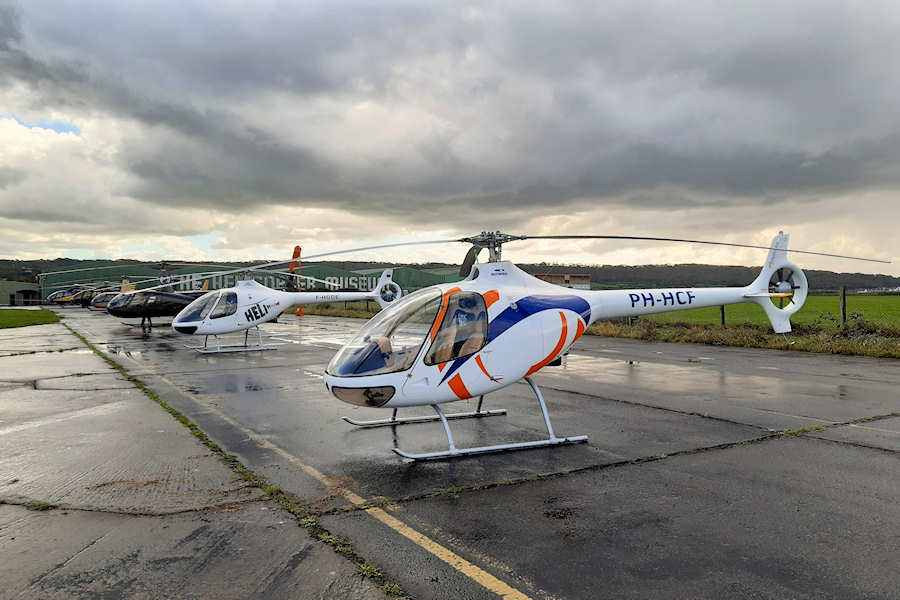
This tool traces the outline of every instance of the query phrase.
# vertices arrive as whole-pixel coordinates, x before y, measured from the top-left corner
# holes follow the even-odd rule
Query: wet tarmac
[[[344,414],[360,419],[386,418],[389,412],[343,405],[326,392],[320,375],[338,347],[354,333],[361,321],[309,316],[264,326],[265,339],[276,351],[203,356],[184,347],[198,342],[161,327],[147,335],[104,314],[70,310],[64,321],[146,384],[250,468],[296,496],[326,529],[350,541],[357,553],[416,598],[900,598],[900,393],[900,365],[897,361],[583,337],[561,367],[543,369],[535,378],[543,390],[557,435],[589,435],[588,444],[422,463],[400,459],[390,448],[429,452],[447,447],[440,423],[359,430],[339,419]],[[182,427],[146,398],[140,417],[121,420],[115,407],[136,390],[60,331],[32,327],[21,343],[0,335],[0,419],[15,418],[0,423],[0,441],[37,447],[42,439],[70,436],[106,454],[128,442],[96,431],[93,419],[151,446],[133,452],[154,458],[135,471],[139,459],[126,453],[86,472],[71,451],[50,453],[48,462],[80,475],[63,484],[37,467],[37,453],[8,458],[10,445],[0,449],[0,475],[28,473],[28,483],[0,484],[0,499],[12,494],[83,506],[120,506],[142,515],[155,505],[173,511],[175,499],[207,510],[180,514],[188,523],[198,515],[217,514],[218,526],[239,537],[228,519],[238,519],[247,530],[263,525],[237,515],[262,501],[249,497],[240,510],[219,516],[210,497],[251,492],[228,487],[213,458],[200,451],[179,455],[169,441],[153,442],[154,433]],[[451,422],[458,447],[539,439],[547,434],[529,387],[519,383],[486,398],[486,408],[507,408],[506,416]],[[233,550],[194,569],[197,584],[190,593],[216,595],[216,570],[230,561],[244,565]],[[288,563],[296,550],[286,538],[265,550],[248,544],[244,557],[260,552],[259,574]],[[62,519],[59,512],[31,513],[18,506],[0,506],[0,550],[6,551],[11,523],[38,518]],[[136,529],[117,560],[137,552],[151,562],[158,547],[151,525]],[[151,497],[138,488],[100,492],[103,481],[148,481],[154,478],[167,482]],[[67,411],[30,397],[45,391]],[[192,487],[171,484],[186,472],[194,473]],[[474,400],[448,405],[448,410],[474,410]],[[306,541],[313,550],[332,551],[320,543]],[[428,409],[408,409],[403,415],[429,414]],[[178,546],[174,532],[161,545]],[[360,597],[363,591],[326,597]],[[37,354],[14,355],[19,346]],[[336,571],[353,571],[346,560]]]
[[[0,480],[0,598],[151,598],[346,597],[383,598],[383,593],[356,573],[353,565],[313,538],[258,488],[251,487],[154,402],[92,352],[61,324],[0,330]]]

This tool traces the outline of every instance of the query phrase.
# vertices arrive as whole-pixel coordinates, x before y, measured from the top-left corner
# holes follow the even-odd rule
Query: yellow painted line
[[[531,598],[473,564],[421,533],[415,530],[380,508],[368,508],[365,512],[413,542],[485,588],[506,600],[532,600]],[[306,464],[269,440],[244,426],[215,408],[206,408],[262,446],[272,451],[328,487],[334,487],[333,479],[311,466]],[[355,505],[362,505],[367,502],[364,498],[345,488],[341,488],[342,495]],[[182,391],[176,384],[163,376],[158,376],[164,381],[184,395],[192,400],[197,400]]]
[[[459,556],[450,550],[411,528],[401,521],[380,508],[369,508],[366,512],[460,572],[505,600],[531,600],[529,597]]]

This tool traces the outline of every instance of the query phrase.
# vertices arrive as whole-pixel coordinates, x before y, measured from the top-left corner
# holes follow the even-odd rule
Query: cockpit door
[[[472,357],[487,344],[488,329],[487,308],[483,297],[476,292],[462,291],[456,287],[443,294],[440,309],[430,330],[422,354],[410,371],[404,386],[404,392],[409,395],[436,389],[442,382],[448,372],[459,366],[459,362]]]

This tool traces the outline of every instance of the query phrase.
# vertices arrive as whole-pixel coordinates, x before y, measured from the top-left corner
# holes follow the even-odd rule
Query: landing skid
[[[255,347],[248,345],[248,339],[249,329],[245,330],[245,339],[243,345],[222,345],[218,335],[213,335],[216,345],[213,349],[208,346],[208,341],[209,335],[205,336],[204,342],[203,346],[184,346],[187,348],[205,354],[231,353],[240,352],[274,350],[277,348],[271,347],[267,347],[263,345],[261,332],[257,325],[258,343]]]
[[[155,325],[151,321],[149,325],[140,323],[120,321],[121,324],[125,326],[146,329],[152,329]],[[163,326],[161,327],[171,326],[171,321],[167,322],[157,323],[155,326],[158,327]]]
[[[525,378],[537,397],[548,433],[548,438],[544,440],[503,444],[461,449],[456,448],[449,425],[448,420],[439,405],[431,405],[437,414],[436,420],[442,421],[449,444],[449,450],[427,453],[409,453],[395,447],[393,451],[402,457],[414,460],[423,460],[449,458],[478,454],[501,452],[585,442],[589,439],[585,435],[561,438],[555,437],[545,403],[539,389],[530,377]]]
[[[441,420],[439,415],[427,416],[403,417],[397,418],[397,410],[396,407],[393,411],[391,418],[378,420],[364,421],[358,421],[346,416],[342,417],[343,420],[353,425],[364,428],[369,428],[385,426],[390,426],[414,423],[433,422]],[[482,410],[483,396],[481,396],[478,401],[477,407],[475,411],[452,413],[444,415],[447,420],[451,420],[469,418],[479,418],[491,416],[499,416],[507,414],[506,409]]]

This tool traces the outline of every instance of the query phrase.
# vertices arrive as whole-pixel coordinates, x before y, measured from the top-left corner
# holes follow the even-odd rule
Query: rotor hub
[[[516,240],[527,239],[523,236],[506,234],[498,231],[487,232],[483,230],[480,234],[462,239],[461,241],[470,243],[480,251],[482,249],[488,249],[489,253],[489,262],[497,262],[501,260],[502,243]]]

